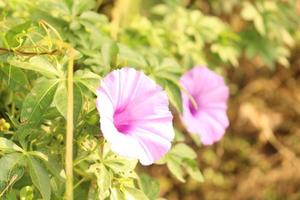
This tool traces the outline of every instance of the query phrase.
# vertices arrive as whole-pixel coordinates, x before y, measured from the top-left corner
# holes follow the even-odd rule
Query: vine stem
[[[11,49],[0,47],[0,52],[9,53],[14,53],[25,56],[29,56],[44,55],[54,55],[60,52],[56,49],[48,52],[32,52],[22,51],[18,49]]]
[[[73,73],[74,57],[74,53],[73,49],[70,49],[69,54],[69,59],[67,73],[67,117],[66,138],[66,150],[65,159],[66,181],[66,192],[65,194],[66,200],[73,200],[73,127],[73,110],[74,106],[73,101]]]

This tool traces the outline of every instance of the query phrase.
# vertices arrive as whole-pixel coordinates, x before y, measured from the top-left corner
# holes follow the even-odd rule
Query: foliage
[[[171,103],[178,112],[182,111],[181,88],[177,81],[183,72],[197,64],[204,64],[215,67],[221,72],[223,66],[238,66],[240,60],[244,55],[249,58],[258,56],[265,66],[273,68],[276,63],[289,67],[288,57],[295,42],[293,37],[299,24],[293,8],[293,1],[247,1],[239,2],[231,0],[233,7],[238,6],[241,11],[236,17],[243,27],[238,31],[215,13],[225,13],[220,5],[213,1],[215,15],[200,11],[196,5],[184,6],[178,1],[166,1],[162,4],[150,1],[151,6],[143,9],[143,5],[135,5],[141,10],[147,10],[145,16],[137,13],[121,21],[122,15],[115,14],[112,20],[101,12],[99,1],[89,0],[42,0],[32,1],[20,0],[6,1],[0,0],[0,117],[0,166],[0,199],[62,199],[65,188],[64,184],[66,177],[64,169],[65,133],[67,110],[67,67],[69,60],[68,49],[75,48],[74,81],[74,176],[75,199],[157,199],[159,194],[159,185],[152,177],[137,172],[137,161],[121,157],[113,153],[101,134],[99,128],[99,118],[95,106],[95,93],[102,77],[112,70],[125,66],[131,66],[143,71],[155,80],[167,91]],[[194,149],[185,144],[186,136],[178,133],[181,137],[176,139],[171,151],[157,164],[165,164],[170,171],[178,180],[183,182],[190,177],[199,182],[204,180],[198,168],[197,155]]]

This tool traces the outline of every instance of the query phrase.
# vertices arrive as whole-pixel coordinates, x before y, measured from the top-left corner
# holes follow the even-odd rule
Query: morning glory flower
[[[181,118],[187,129],[190,133],[194,133],[200,136],[201,142],[205,145],[210,145],[220,140],[224,134],[226,129],[229,125],[228,117],[226,113],[227,109],[227,101],[229,94],[229,89],[225,84],[223,78],[212,71],[205,67],[197,66],[184,74],[181,78],[180,83],[184,88],[186,92],[182,92],[183,104],[183,112]],[[187,91],[191,95],[186,94]]]
[[[113,151],[120,155],[138,159],[142,165],[150,165],[160,158],[170,150],[172,141],[174,137],[174,132],[172,124],[172,115],[169,109],[169,103],[166,93],[151,79],[143,73],[132,68],[125,67],[121,69],[115,70],[108,74],[101,82],[101,86],[97,91],[97,106],[100,116],[100,124],[103,135],[110,144]]]

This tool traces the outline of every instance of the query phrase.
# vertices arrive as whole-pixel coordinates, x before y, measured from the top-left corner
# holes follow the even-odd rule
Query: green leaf
[[[63,163],[58,162],[58,160],[53,157],[49,156],[48,157],[48,161],[44,163],[49,172],[60,182],[64,182],[65,177],[62,177],[64,176],[60,173],[63,171]]]
[[[179,159],[171,154],[167,156],[167,166],[168,168],[171,172],[179,181],[184,182],[185,182],[184,178],[184,174],[182,169],[181,166],[181,159]]]
[[[123,173],[133,171],[137,164],[137,160],[135,159],[129,159],[119,156],[115,154],[110,154],[113,156],[106,158],[105,159],[105,165],[116,173],[123,172]]]
[[[125,199],[128,200],[148,200],[147,196],[141,191],[135,188],[129,187],[125,187],[123,192],[124,192]]]
[[[139,176],[140,184],[141,188],[145,194],[149,199],[150,200],[156,200],[159,194],[160,188],[159,186],[159,182],[152,178],[148,175],[143,173]]]
[[[255,18],[254,23],[255,27],[260,34],[264,36],[266,34],[266,30],[264,22],[263,17],[259,15],[260,16],[258,16]]]
[[[184,158],[192,159],[196,159],[197,157],[197,155],[193,149],[187,145],[183,143],[178,143],[180,144],[175,145],[171,151],[170,153],[178,156]]]
[[[180,181],[184,182],[184,174],[183,169],[195,180],[199,182],[203,182],[203,177],[198,167],[196,157],[197,159],[197,155],[196,153],[192,148],[187,145],[183,143],[178,143],[180,144],[175,145],[167,155],[166,158],[167,166],[174,176],[180,180]]]
[[[109,190],[112,184],[113,175],[111,171],[106,168],[104,164],[100,163],[96,163],[96,164],[91,165],[88,170],[89,173],[95,174],[95,175],[97,179],[97,186],[98,198],[99,200],[103,200],[107,198],[110,194],[110,190]]]
[[[132,66],[136,67],[143,68],[147,66],[147,64],[143,56],[137,52],[131,49],[124,45],[118,44],[119,49],[119,53],[118,62],[124,66]]]
[[[242,11],[241,12],[241,16],[246,20],[253,20],[258,14],[259,16],[259,14],[256,8],[249,2],[244,2]]]
[[[171,73],[167,71],[166,72],[166,68],[164,71],[159,70],[155,72],[155,76],[162,79],[169,80],[167,81],[171,82],[179,88],[181,87],[179,83],[179,78],[177,74]]]
[[[107,22],[107,19],[105,15],[102,15],[98,13],[91,11],[87,11],[83,12],[80,16],[80,19],[88,21],[96,24],[97,23],[103,23]]]
[[[15,133],[15,134],[23,149],[27,149],[27,145],[29,141],[25,139],[32,133],[32,124],[26,124],[28,123],[24,124],[23,124],[19,126]]]
[[[174,105],[178,112],[182,113],[183,111],[182,98],[180,88],[172,82],[166,80],[166,82],[165,89],[169,97],[169,99],[172,105]]]
[[[203,182],[204,180],[204,178],[197,165],[197,164],[196,160],[188,160],[184,162],[185,168],[187,171],[187,172],[190,176],[190,177],[199,182]]]
[[[83,92],[80,87],[76,84],[74,84],[74,109],[73,113],[74,115],[73,119],[74,117],[74,122],[77,122],[79,116],[83,106]]]
[[[106,167],[110,169],[114,172],[117,173],[121,172],[123,173],[127,173],[134,170],[138,162],[136,159],[129,159],[125,157],[118,155],[111,151],[110,146],[108,143],[105,143],[105,145],[103,145],[103,162],[104,162]]]
[[[113,200],[127,200],[125,197],[124,193],[120,190],[116,188],[112,188],[111,191],[110,199]]]
[[[32,7],[31,8],[31,16],[30,16],[33,21],[38,21],[43,20],[55,27],[57,29],[61,29],[59,30],[65,29],[68,25],[68,24],[65,20],[61,19],[63,18],[53,17],[51,12],[48,12],[47,8],[45,11],[44,11],[36,6]]]
[[[11,152],[23,152],[24,150],[17,145],[11,141],[5,138],[1,137],[0,138],[0,151],[2,151],[6,153]]]
[[[222,61],[226,62],[230,62],[233,66],[237,67],[238,66],[238,62],[239,54],[240,54],[239,50],[236,46],[232,46],[227,44],[216,43],[211,45],[211,51],[218,54]]]
[[[246,2],[245,2],[242,10],[241,15],[245,20],[249,20],[254,22],[254,25],[256,29],[261,35],[265,35],[266,32],[264,23],[263,18],[263,16],[259,12],[256,7],[251,4],[252,3]]]
[[[28,83],[28,81],[25,73],[21,70],[17,68],[9,66],[5,66],[0,68],[0,73],[1,71],[5,78],[5,81],[6,79],[8,85],[18,86],[22,86],[22,87],[27,85]]]
[[[10,173],[18,164],[22,163],[23,159],[23,155],[20,153],[13,153],[9,154],[6,154],[2,157],[0,159],[0,164],[1,168],[0,173],[0,182],[6,182],[8,178]]]
[[[18,46],[21,43],[25,41],[18,39],[17,40],[17,35],[22,33],[24,31],[28,29],[31,25],[31,21],[27,21],[27,22],[17,25],[13,27],[10,30],[9,29],[5,35],[6,40],[10,48]]]
[[[34,88],[32,90],[27,96],[24,101],[21,112],[21,122],[29,122],[34,125],[38,124],[40,122],[41,118],[45,111],[50,105],[52,101],[54,94],[58,84],[58,80],[45,80],[45,79],[35,84]]]
[[[40,192],[44,200],[50,200],[51,196],[51,192],[50,181],[47,171],[44,168],[38,161],[33,158],[29,156],[27,158],[29,169],[30,176],[34,185]]]
[[[252,28],[252,29],[242,32],[241,31],[242,41],[247,48],[245,49],[245,53],[248,58],[252,58],[256,56],[258,56],[262,59],[264,63],[272,69],[273,69],[275,60],[279,57],[276,50],[277,46],[273,41],[263,37]]]
[[[89,195],[89,191],[90,191],[92,187],[90,187],[90,183],[86,182],[82,183],[81,183],[80,187],[78,187],[74,188],[74,200],[90,200],[90,197],[87,195]],[[60,200],[60,197],[63,196],[63,192],[62,194],[57,196],[58,197],[57,200]],[[97,198],[95,195],[93,199],[92,197],[92,200]]]
[[[18,191],[16,190],[9,190],[5,196],[5,200],[18,200],[17,195]]]
[[[57,109],[60,113],[66,120],[67,116],[67,89],[66,84],[65,82],[61,82],[58,87],[54,96],[54,100],[53,101]],[[83,103],[82,91],[81,90],[75,83],[74,86],[74,112],[73,110],[74,118],[74,122],[76,122],[81,111]]]
[[[164,58],[160,65],[158,69],[158,71],[162,71],[167,73],[171,73],[174,74],[174,73],[178,74],[182,74],[184,71],[183,69],[178,63],[175,59],[171,58]]]
[[[99,197],[102,197],[99,199],[104,199],[109,196],[110,192],[109,191],[110,186],[111,188],[112,178],[113,178],[112,175],[109,170],[107,170],[105,166],[102,164],[100,164],[100,171],[97,173],[95,173],[100,175],[97,175],[97,181]]]
[[[96,94],[96,91],[100,84],[101,77],[98,75],[88,70],[82,71],[84,70],[79,70],[75,72],[74,81],[78,83],[79,83],[88,89],[95,94]]]
[[[57,109],[60,113],[66,120],[67,116],[67,91],[66,82],[61,82],[58,86],[58,87],[54,96],[53,101]]]
[[[95,5],[95,1],[93,0],[74,0],[73,2],[72,11],[72,15],[75,16],[85,11],[92,9]]]
[[[117,46],[116,42],[109,40],[104,43],[101,49],[101,52],[103,60],[105,66],[109,66],[114,67],[116,66],[117,57],[119,50],[118,46]]]
[[[23,61],[19,60],[15,57],[12,58],[8,60],[9,64],[18,68],[34,71],[46,77],[51,78],[58,77],[62,75],[57,70],[48,60],[45,56],[34,56],[27,61]]]
[[[181,91],[181,87],[178,82],[179,82],[178,77],[174,74],[170,73],[166,71],[159,71],[154,74],[155,79],[164,87],[168,95],[170,101],[172,105],[176,108],[178,112],[182,113],[183,109]]]

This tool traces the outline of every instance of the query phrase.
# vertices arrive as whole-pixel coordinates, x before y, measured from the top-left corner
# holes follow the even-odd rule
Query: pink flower
[[[131,68],[123,68],[111,72],[101,81],[101,86],[97,91],[97,106],[100,116],[101,129],[105,138],[111,145],[113,151],[121,155],[139,159],[142,165],[150,165],[162,157],[165,153],[169,151],[174,136],[174,132],[172,124],[172,116],[168,106],[168,99],[166,93],[152,80],[143,73]]]
[[[195,101],[193,102],[186,93],[182,92],[183,104],[183,113],[181,117],[183,122],[186,126],[188,131],[199,135],[202,143],[205,145],[210,145],[217,141],[221,139],[225,132],[225,130],[229,125],[228,117],[226,113],[227,107],[227,101],[229,94],[229,89],[225,84],[223,78],[207,68],[198,66],[192,69],[186,73],[182,76],[180,82],[181,84],[193,98]]]

